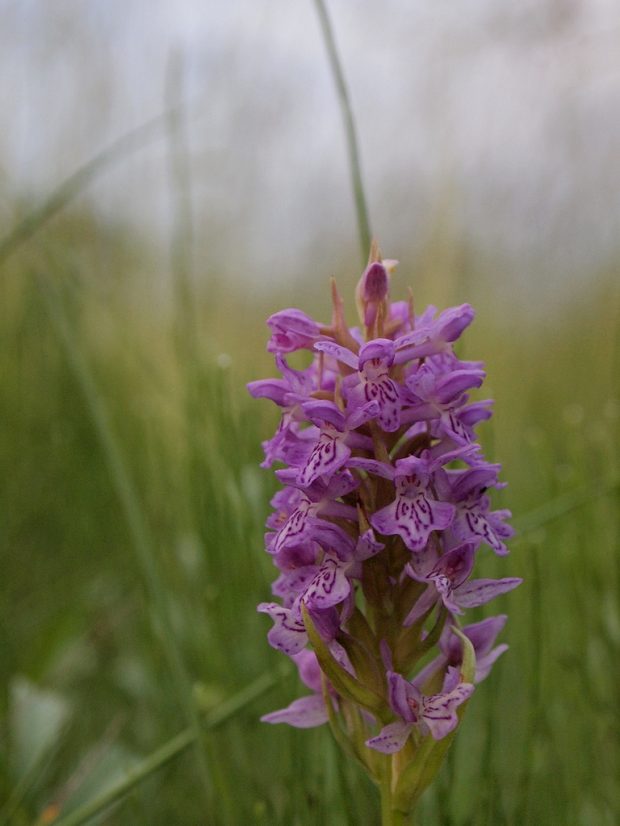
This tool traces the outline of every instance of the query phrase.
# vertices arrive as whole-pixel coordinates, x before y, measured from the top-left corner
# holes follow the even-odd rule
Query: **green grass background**
[[[260,724],[259,715],[286,704],[301,693],[296,674],[278,672],[284,658],[266,644],[267,621],[254,607],[269,596],[274,572],[261,540],[274,483],[272,473],[260,469],[261,443],[276,426],[276,411],[246,396],[245,381],[274,374],[266,351],[265,315],[291,303],[327,319],[328,276],[307,265],[305,279],[266,292],[198,277],[189,289],[187,262],[172,256],[172,280],[162,290],[152,258],[129,238],[72,214],[53,221],[6,260],[0,272],[0,530],[2,573],[0,672],[0,821],[16,825],[53,823],[104,792],[171,738],[213,715],[266,674],[272,686],[239,706],[221,724],[203,728],[201,737],[90,822],[113,824],[319,824],[369,826],[378,822],[377,794],[367,780],[339,754],[326,727],[308,732]],[[437,247],[415,271],[394,276],[394,298],[413,285],[418,306],[472,300],[479,316],[463,342],[466,357],[486,360],[488,393],[496,398],[495,418],[481,429],[487,456],[502,462],[509,485],[494,501],[513,510],[519,534],[506,561],[483,553],[481,574],[524,576],[525,584],[478,615],[504,611],[511,615],[504,637],[511,647],[476,693],[438,783],[424,796],[416,822],[425,826],[613,826],[620,821],[618,695],[620,681],[619,540],[620,304],[615,272],[592,275],[587,287],[542,314],[503,303],[486,269],[468,257],[468,269]],[[335,268],[353,322],[352,290],[359,273],[354,259]]]

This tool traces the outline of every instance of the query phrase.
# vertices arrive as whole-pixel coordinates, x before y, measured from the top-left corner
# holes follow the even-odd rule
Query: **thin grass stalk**
[[[331,69],[336,87],[345,133],[351,180],[356,211],[362,266],[366,265],[370,247],[371,237],[370,220],[362,177],[356,126],[343,69],[330,20],[324,0],[314,0]]]
[[[192,365],[196,358],[196,343],[197,321],[195,317],[195,304],[192,287],[193,266],[194,224],[192,205],[190,167],[188,157],[188,138],[183,108],[181,104],[183,97],[184,69],[182,52],[175,51],[170,54],[166,71],[165,106],[167,113],[166,130],[169,182],[172,207],[170,246],[170,263],[176,300],[177,328],[176,332],[181,357]]]
[[[173,51],[169,57],[166,76],[166,108],[169,113],[166,132],[170,194],[173,207],[170,238],[170,263],[175,301],[174,338],[180,374],[183,376],[183,406],[185,418],[184,434],[186,447],[185,461],[188,488],[190,492],[189,503],[200,503],[204,497],[204,477],[208,468],[203,452],[196,449],[196,438],[205,428],[204,416],[205,406],[213,401],[202,397],[202,363],[199,348],[196,303],[193,285],[193,249],[194,245],[190,166],[188,156],[188,137],[182,109],[178,104],[183,98],[184,68],[182,51]],[[224,820],[229,823],[234,820],[235,792],[231,787],[229,774],[224,769],[212,745],[207,741],[206,746],[210,760],[213,789]]]
[[[81,353],[66,317],[60,300],[48,280],[39,276],[38,281],[52,325],[71,371],[88,407],[96,434],[99,440],[112,483],[125,517],[131,540],[145,583],[149,599],[156,617],[153,632],[161,642],[178,693],[179,703],[196,741],[196,760],[201,780],[201,786],[206,804],[210,802],[210,780],[204,743],[200,737],[200,721],[192,697],[191,683],[173,634],[165,591],[155,559],[155,546],[136,490],[127,468],[122,452],[110,421],[110,417],[104,400],[98,390],[89,365]]]
[[[107,169],[128,156],[142,149],[156,139],[161,139],[170,118],[175,116],[175,112],[165,111],[152,118],[117,138],[61,182],[40,205],[29,212],[0,240],[0,267],[4,264],[20,247],[34,236],[47,222],[70,203],[94,180]],[[186,106],[179,106],[179,116]]]
[[[612,477],[604,482],[600,487],[594,488],[585,486],[551,499],[539,507],[515,519],[513,523],[517,532],[515,540],[565,516],[570,513],[595,501],[606,496],[611,495],[620,490],[620,479]]]
[[[0,811],[0,824],[7,826],[13,822],[13,816],[19,808],[38,778],[46,771],[58,754],[64,737],[70,726],[69,722],[65,723],[58,736],[49,748],[44,750],[14,786],[8,798]]]
[[[189,726],[141,761],[138,765],[126,772],[124,777],[98,797],[85,803],[65,816],[55,821],[54,826],[80,826],[117,802],[134,788],[183,753],[196,742],[196,731]],[[284,677],[292,673],[290,668],[282,667],[271,673],[264,673],[248,686],[208,714],[203,723],[204,730],[213,730],[225,723],[274,686]]]

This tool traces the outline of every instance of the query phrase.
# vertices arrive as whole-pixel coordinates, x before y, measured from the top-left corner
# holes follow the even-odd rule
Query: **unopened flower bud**
[[[372,328],[376,321],[379,306],[387,300],[389,288],[389,276],[386,268],[381,261],[374,261],[369,264],[357,285],[356,296],[360,319],[367,329]]]

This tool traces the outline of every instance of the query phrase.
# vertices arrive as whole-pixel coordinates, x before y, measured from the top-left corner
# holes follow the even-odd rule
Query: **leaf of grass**
[[[355,121],[353,114],[349,95],[330,20],[324,0],[314,0],[330,65],[337,91],[339,104],[344,125],[351,179],[356,210],[358,230],[361,252],[362,266],[366,265],[371,243],[371,233],[367,202],[362,179],[360,159]]]
[[[176,114],[176,110],[163,112],[119,137],[70,175],[56,187],[42,204],[31,211],[6,235],[0,241],[0,266],[23,244],[29,240],[51,218],[65,207],[103,171],[134,152],[142,149],[155,138],[160,138],[167,123]]]
[[[88,802],[53,823],[57,826],[78,826],[88,821],[119,800],[137,785],[180,755],[197,741],[197,733],[192,727],[188,727],[160,747],[132,769],[126,772],[124,777],[100,796]],[[212,730],[223,724],[271,688],[283,677],[291,673],[291,669],[287,667],[260,676],[252,683],[206,716],[203,726],[205,730]]]
[[[193,732],[197,747],[196,756],[202,782],[201,787],[208,804],[211,786],[205,748],[200,737],[200,724],[197,711],[193,702],[189,677],[174,637],[168,610],[165,591],[155,559],[154,545],[140,501],[112,427],[105,403],[98,390],[88,364],[80,352],[64,312],[60,299],[48,281],[40,277],[38,281],[53,326],[67,361],[86,402],[107,465],[111,480],[126,520],[133,547],[146,585],[149,598],[156,616],[153,632],[161,641],[177,690],[179,703]]]
[[[612,477],[599,487],[583,487],[548,501],[539,507],[514,520],[514,525],[517,531],[517,538],[540,528],[549,523],[561,518],[569,513],[598,499],[613,493],[620,489],[620,479]]]

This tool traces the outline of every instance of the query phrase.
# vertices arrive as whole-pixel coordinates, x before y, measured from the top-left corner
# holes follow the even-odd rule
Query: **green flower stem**
[[[406,826],[411,822],[407,814],[394,808],[393,806],[392,783],[392,760],[391,756],[386,756],[386,762],[387,768],[386,775],[383,780],[380,787],[381,795],[381,826]]]

